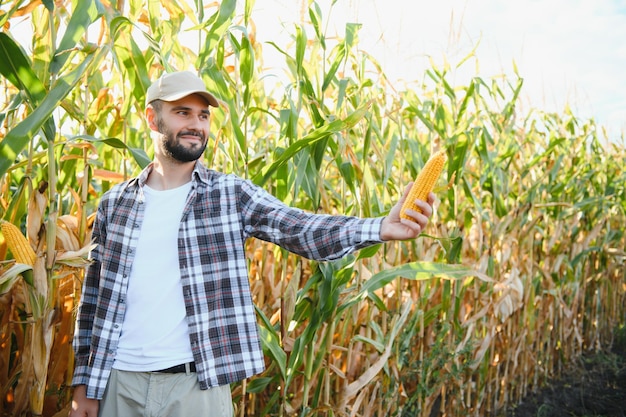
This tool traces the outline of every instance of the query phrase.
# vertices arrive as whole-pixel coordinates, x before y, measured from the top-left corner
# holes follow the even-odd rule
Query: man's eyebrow
[[[182,111],[180,110],[186,111],[188,112],[192,110],[192,108],[187,106],[180,105],[178,106],[174,106],[172,109],[172,111]],[[201,113],[208,115],[210,115],[210,111],[207,109],[203,109],[202,108]]]

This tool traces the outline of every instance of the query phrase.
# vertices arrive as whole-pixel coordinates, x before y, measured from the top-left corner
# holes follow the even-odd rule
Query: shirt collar
[[[209,171],[198,159],[195,164],[194,169],[192,173],[192,185],[193,187],[197,186],[199,182],[205,185],[209,185]],[[145,185],[149,175],[153,169],[153,161],[147,166],[146,166],[136,178],[137,185],[141,188]]]

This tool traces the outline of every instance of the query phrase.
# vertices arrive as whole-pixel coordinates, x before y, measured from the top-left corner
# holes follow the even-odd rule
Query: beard
[[[195,161],[199,159],[205,151],[207,144],[207,140],[206,136],[199,132],[191,131],[181,131],[175,136],[164,124],[160,118],[157,122],[158,131],[161,135],[160,142],[161,140],[162,149],[166,155],[175,160],[183,163]],[[189,147],[184,145],[181,141],[180,137],[186,135],[195,135],[201,139],[201,145],[197,146],[194,145]]]

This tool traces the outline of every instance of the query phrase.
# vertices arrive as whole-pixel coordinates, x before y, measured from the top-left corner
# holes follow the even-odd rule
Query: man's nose
[[[201,131],[203,126],[203,121],[200,116],[198,117],[193,117],[189,118],[189,121],[187,125],[190,130],[199,131]]]

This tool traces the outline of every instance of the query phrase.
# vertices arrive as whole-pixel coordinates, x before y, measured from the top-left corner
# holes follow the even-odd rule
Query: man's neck
[[[150,187],[158,191],[173,189],[181,186],[191,181],[192,173],[195,166],[195,161],[185,163],[165,161],[156,158],[153,163],[153,168],[147,180],[146,184]]]

